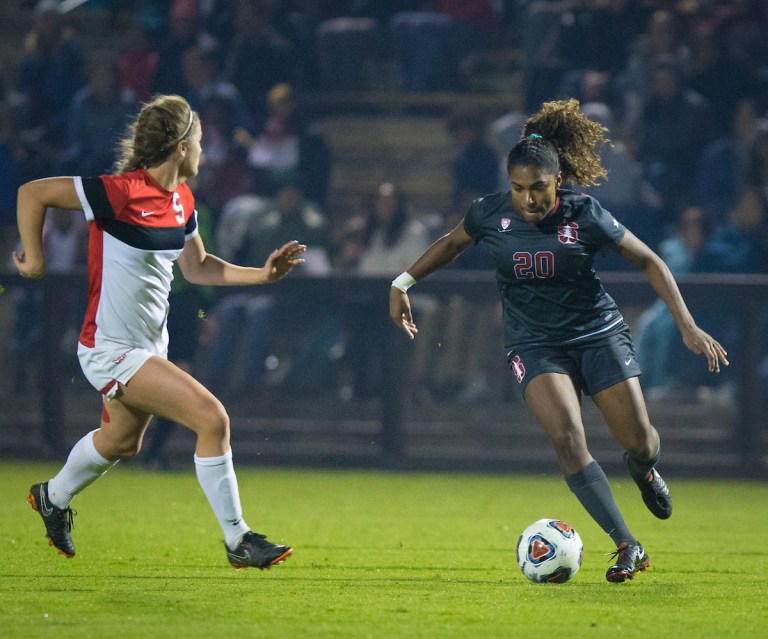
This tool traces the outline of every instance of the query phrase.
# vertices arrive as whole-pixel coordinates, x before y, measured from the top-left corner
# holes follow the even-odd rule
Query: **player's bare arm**
[[[672,274],[663,260],[653,251],[633,234],[627,230],[617,249],[620,255],[643,271],[656,292],[670,310],[681,333],[684,343],[692,352],[705,356],[708,362],[709,372],[719,372],[720,364],[729,365],[727,353],[721,344],[710,335],[697,326],[684,301]]]
[[[462,221],[449,233],[435,241],[425,252],[407,271],[418,282],[431,273],[447,265],[472,244],[472,239],[466,232]],[[390,316],[394,323],[406,333],[410,339],[414,339],[418,330],[413,319],[408,294],[393,286],[390,290]]]
[[[73,177],[57,177],[37,180],[24,184],[19,188],[17,202],[17,219],[21,240],[21,250],[12,254],[13,261],[20,274],[25,277],[35,279],[41,278],[45,273],[45,259],[42,242],[42,233],[47,207],[75,210],[83,210],[76,192]]]
[[[305,261],[301,256],[308,248],[297,241],[288,242],[271,253],[263,267],[244,267],[232,264],[206,251],[202,240],[198,235],[186,242],[178,261],[182,273],[185,279],[193,284],[223,286],[236,285],[250,285],[274,283]]]

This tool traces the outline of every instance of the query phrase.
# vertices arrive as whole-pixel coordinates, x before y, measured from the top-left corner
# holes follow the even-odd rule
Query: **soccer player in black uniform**
[[[505,341],[509,364],[522,388],[524,399],[553,444],[566,483],[592,517],[616,544],[615,561],[606,572],[608,582],[623,582],[650,565],[645,549],[630,531],[615,502],[606,476],[587,448],[581,413],[581,393],[591,396],[618,442],[625,450],[624,461],[649,510],[661,520],[670,517],[673,505],[667,486],[656,469],[660,450],[659,434],[650,423],[638,378],[640,372],[628,327],[612,298],[606,293],[592,266],[596,252],[610,248],[643,271],[652,286],[669,308],[689,350],[706,357],[710,372],[719,372],[720,364],[728,365],[724,347],[696,325],[665,262],[591,197],[562,188],[562,184],[593,185],[607,174],[595,149],[607,142],[604,127],[583,115],[576,99],[545,103],[524,125],[522,137],[508,155],[507,169],[511,190],[476,199],[459,225],[432,245],[408,270],[394,280],[390,292],[390,317],[412,340],[417,332],[407,293],[408,287],[450,262],[472,244],[483,244],[493,258],[503,309]]]

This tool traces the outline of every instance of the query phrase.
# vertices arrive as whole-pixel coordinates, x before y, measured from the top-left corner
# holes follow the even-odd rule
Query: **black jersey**
[[[558,200],[552,213],[538,224],[527,223],[513,208],[510,191],[493,194],[474,201],[464,218],[464,228],[477,244],[482,244],[493,259],[503,306],[505,345],[509,351],[527,346],[550,344],[569,344],[609,335],[622,329],[624,321],[614,301],[605,291],[593,268],[595,254],[620,241],[625,233],[624,227],[592,197],[566,190],[558,190]]]

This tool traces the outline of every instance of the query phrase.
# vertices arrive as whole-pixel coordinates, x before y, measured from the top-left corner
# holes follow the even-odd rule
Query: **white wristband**
[[[417,282],[408,272],[404,272],[394,280],[393,279],[391,286],[399,290],[405,294],[411,286]]]

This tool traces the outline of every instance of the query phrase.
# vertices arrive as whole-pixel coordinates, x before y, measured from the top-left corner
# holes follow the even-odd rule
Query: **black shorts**
[[[528,383],[535,377],[544,373],[561,373],[569,375],[580,390],[587,395],[591,396],[624,380],[641,374],[629,329],[626,328],[620,332],[598,340],[594,340],[581,344],[524,347],[512,351],[509,356],[509,364],[522,388],[523,395]]]

